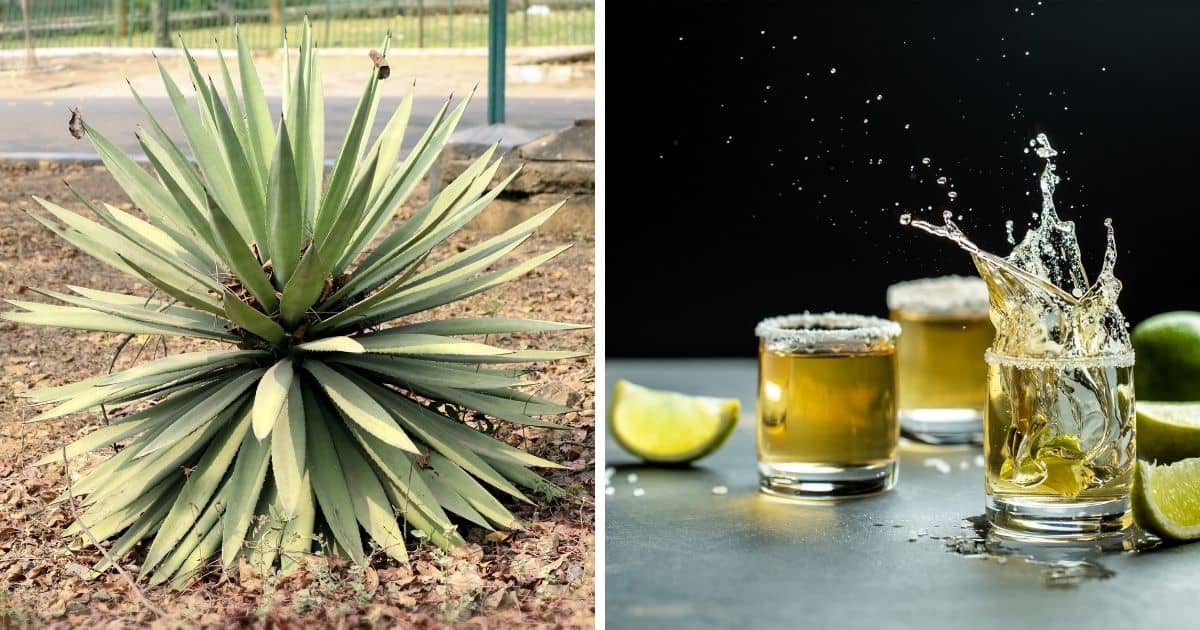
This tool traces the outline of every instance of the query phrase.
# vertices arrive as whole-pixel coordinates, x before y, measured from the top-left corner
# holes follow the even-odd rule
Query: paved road
[[[132,98],[99,98],[73,102],[37,99],[16,99],[0,100],[0,153],[92,153],[90,143],[73,139],[67,132],[68,106],[79,105],[86,120],[129,153],[141,154],[134,135],[135,126],[143,122],[143,116]],[[516,98],[507,102],[507,123],[534,131],[548,131],[570,125],[576,119],[594,117],[594,101],[590,99],[554,99]],[[329,98],[326,102],[326,156],[331,159],[335,157],[356,104],[357,98]],[[443,98],[417,96],[414,103],[413,112],[406,134],[406,147],[416,140],[444,102]],[[167,130],[182,142],[182,137],[167,98],[146,99],[147,105]],[[486,99],[476,94],[458,128],[484,124],[486,117]],[[376,123],[376,132],[382,128],[400,99],[384,99]],[[279,101],[272,101],[272,112],[279,112]]]

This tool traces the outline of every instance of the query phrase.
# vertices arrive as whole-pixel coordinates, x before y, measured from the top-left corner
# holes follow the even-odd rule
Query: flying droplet
[[[904,126],[905,131],[906,130],[910,129],[911,125],[908,123],[907,122]]]
[[[837,72],[837,68],[835,67],[831,67],[830,70],[830,74],[836,74]]]
[[[949,191],[948,194],[948,198],[953,201],[957,199],[958,193],[955,191]]]
[[[880,101],[883,99],[883,95],[881,94],[877,94],[875,98],[876,101]]]
[[[931,159],[928,157],[924,157],[920,160],[922,164],[927,166],[931,164]]]
[[[947,178],[944,176],[940,176],[936,179],[936,183],[940,185],[945,185],[947,182]]]
[[[899,221],[901,225],[910,225],[912,221],[912,215],[909,213],[904,213],[899,217]]]

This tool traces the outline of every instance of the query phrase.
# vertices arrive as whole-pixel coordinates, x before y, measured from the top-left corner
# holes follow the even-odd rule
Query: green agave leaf
[[[309,476],[306,472],[302,479],[299,495],[294,510],[295,516],[288,521],[283,529],[280,544],[281,549],[280,568],[281,575],[286,575],[303,565],[304,560],[311,550],[316,513],[316,505]]]
[[[409,452],[418,453],[417,447],[386,410],[369,394],[351,379],[321,362],[307,359],[302,365],[314,378],[342,414],[349,420],[386,443]]]
[[[223,85],[226,96],[225,100],[231,121],[240,145],[251,168],[251,175],[259,191],[265,191],[264,184],[267,180],[263,175],[261,167],[264,158],[257,152],[257,138],[251,139],[245,112],[243,112],[224,53],[215,37],[214,42],[220,66]],[[235,24],[235,37],[237,27]]]
[[[122,260],[127,265],[151,284],[168,295],[191,307],[216,315],[225,316],[225,311],[211,299],[207,293],[202,293],[198,290],[190,290],[162,279],[152,272],[143,268],[121,255],[117,254]]]
[[[132,401],[165,393],[177,387],[185,387],[207,375],[209,370],[201,367],[189,372],[177,372],[154,376],[148,376],[132,381],[110,385],[95,385],[63,400],[60,404],[27,421],[28,423],[40,422],[88,409],[104,404],[116,406]]]
[[[237,278],[267,311],[273,311],[280,305],[274,289],[254,254],[238,234],[237,230],[220,208],[213,208],[212,217],[215,232],[227,261]]]
[[[400,385],[409,386],[420,383],[432,385],[465,389],[494,389],[526,384],[522,379],[504,377],[461,369],[433,361],[378,355],[332,355],[326,360],[346,365],[387,377],[389,381]]]
[[[489,530],[495,530],[494,524],[481,514],[461,495],[457,492],[435,472],[422,469],[419,474],[434,494],[437,501],[447,510],[479,526]]]
[[[439,335],[498,334],[574,330],[590,328],[587,324],[563,323],[538,320],[492,317],[462,318],[424,321],[397,326],[389,329],[395,331]]]
[[[214,261],[205,249],[194,242],[195,237],[190,234],[186,235],[173,227],[161,228],[149,222],[144,221],[107,203],[102,204],[103,211],[98,206],[87,201],[81,193],[68,184],[68,189],[78,198],[84,201],[86,205],[104,219],[110,226],[119,231],[128,239],[138,243],[177,269],[187,272],[197,271],[202,272],[213,267]]]
[[[64,538],[71,539],[82,535],[85,524],[97,540],[106,540],[127,528],[159,499],[165,494],[174,494],[179,485],[179,480],[167,478],[162,480],[138,496],[130,497],[128,503],[120,506],[106,506],[102,511],[99,505],[83,515],[63,532]]]
[[[110,547],[108,555],[93,566],[91,578],[95,578],[112,567],[112,563],[109,558],[120,560],[136,547],[141,541],[150,536],[159,528],[176,495],[174,491],[161,493],[156,500]]]
[[[278,285],[283,288],[292,277],[300,260],[301,248],[303,244],[305,220],[300,203],[300,188],[286,122],[281,120],[278,137],[270,170],[270,183],[267,195],[267,211],[270,222],[269,231],[273,264]]]
[[[162,583],[178,574],[186,574],[185,565],[189,567],[199,564],[194,560],[196,552],[204,554],[202,560],[206,560],[212,557],[218,549],[222,528],[219,521],[225,511],[227,504],[234,499],[229,490],[229,482],[225,481],[221,486],[215,497],[201,513],[187,533],[152,574],[144,566],[139,577],[150,575],[148,585],[154,586]]]
[[[314,233],[317,241],[322,242],[327,238],[331,229],[342,213],[350,191],[353,177],[362,156],[362,149],[371,130],[372,122],[379,103],[378,81],[376,69],[371,65],[370,75],[361,97],[353,113],[337,158],[334,165],[324,197],[318,212]],[[369,163],[377,163],[378,156],[374,155]],[[372,178],[367,187],[369,191],[374,175],[372,170]]]
[[[170,415],[159,414],[146,416],[139,419],[106,426],[90,433],[66,446],[66,457],[71,458],[84,453],[119,442],[150,429],[160,426],[171,419]],[[64,454],[60,451],[48,453],[32,465],[40,466],[55,462],[62,461]]]
[[[183,465],[192,461],[194,454],[207,444],[208,440],[227,423],[237,410],[233,409],[205,423],[195,431],[190,440],[181,441],[157,454],[139,459],[136,455],[132,460],[126,460],[110,474],[95,482],[96,489],[87,496],[84,505],[105,505],[111,507],[124,505],[163,479],[175,475],[181,475]]]
[[[326,523],[337,541],[355,563],[362,564],[364,560],[353,503],[350,498],[352,494],[344,475],[344,465],[338,457],[328,427],[338,421],[336,417],[324,412],[319,403],[308,394],[308,389],[303,389],[308,443],[307,448],[310,476],[315,494]]]
[[[563,425],[537,419],[525,414],[525,407],[520,402],[492,396],[479,392],[429,386],[418,386],[418,390],[423,394],[442,401],[474,409],[487,415],[514,423],[530,426],[553,429],[563,429],[570,428]]]
[[[188,476],[182,488],[171,505],[148,551],[141,570],[143,576],[148,574],[174,549],[196,522],[224,479],[249,429],[250,417],[243,413],[237,422],[225,426],[209,444],[201,458]]]
[[[221,536],[221,528],[214,524],[208,532],[187,557],[182,561],[171,582],[171,589],[177,591],[182,590],[200,575],[201,571],[220,546]]]
[[[272,461],[275,483],[278,488],[278,502],[284,514],[290,516],[296,514],[305,493],[312,493],[304,486],[304,478],[307,469],[306,460],[306,426],[300,380],[293,378],[288,388],[284,407],[278,415],[273,431],[272,448]]]
[[[567,494],[563,489],[548,481],[538,474],[524,467],[509,460],[493,457],[483,454],[483,458],[492,466],[507,478],[515,483],[549,499],[562,497]]]
[[[407,430],[413,433],[438,452],[494,487],[528,503],[533,503],[514,486],[492,468],[445,427],[444,422],[453,422],[425,408],[409,399],[377,385],[368,384],[367,387],[383,401],[396,420]],[[466,427],[461,427],[469,431],[474,431]]]
[[[387,390],[379,396],[388,402],[388,408],[395,412],[400,420],[401,412],[405,413],[410,422],[417,422],[425,429],[436,434],[441,442],[448,442],[461,445],[479,455],[502,459],[521,465],[561,469],[566,467],[510,446],[462,423],[451,419],[416,403],[396,393]],[[421,440],[426,441],[422,435]]]
[[[231,567],[243,550],[243,545],[266,475],[271,451],[269,437],[265,440],[260,440],[248,432],[243,441],[229,481],[230,492],[237,499],[230,502],[222,519],[223,527],[221,538],[221,561],[223,566],[227,568]]]
[[[280,325],[262,312],[245,303],[230,291],[225,290],[223,301],[225,312],[229,319],[242,328],[272,344],[276,347],[283,347],[286,333]]]
[[[110,141],[95,129],[85,122],[84,132],[109,172],[137,207],[153,219],[164,224],[172,224],[176,226],[187,226],[189,223],[173,198],[165,188]]]
[[[215,120],[217,134],[223,146],[225,163],[231,173],[241,213],[245,213],[254,241],[258,244],[262,260],[269,258],[267,217],[264,203],[265,197],[261,182],[257,178],[258,172],[243,148],[237,132],[223,101],[218,97],[210,79],[210,91],[213,96],[213,116]]]
[[[476,168],[478,161],[388,236],[369,254],[344,286],[327,300],[326,305],[346,297],[357,296],[386,283],[390,286],[407,280],[397,278],[401,271],[420,261],[428,252],[484,210],[519,173],[519,167],[488,193],[480,198],[481,186],[491,180],[500,164],[499,159],[485,171]]]
[[[267,162],[273,142],[271,117],[260,79],[245,40],[240,33],[240,27],[235,24],[235,38],[237,43],[239,75],[245,107],[250,143],[259,159],[259,167],[261,174],[265,177],[270,166]],[[288,75],[284,74],[284,84],[286,85]]]
[[[314,241],[319,249],[321,259],[330,263],[335,263],[343,258],[352,242],[354,234],[360,227],[367,208],[370,195],[370,187],[373,175],[378,166],[378,155],[365,166],[364,177],[351,192],[348,198],[340,208],[326,234],[318,234]]]
[[[196,336],[192,331],[171,327],[154,325],[113,315],[97,312],[89,309],[15,300],[4,300],[11,305],[27,309],[23,312],[0,312],[0,319],[21,323],[85,330],[141,335]],[[235,341],[230,334],[229,338],[219,337],[226,341]]]
[[[503,529],[521,529],[522,525],[517,518],[459,466],[450,460],[436,453],[430,453],[429,462],[445,484],[462,497],[479,513],[485,516],[490,522]]]
[[[276,485],[268,478],[260,495],[255,511],[254,525],[249,534],[248,548],[249,554],[247,560],[250,566],[263,575],[269,575],[280,551],[280,544],[287,521],[278,507]]]
[[[344,429],[336,425],[330,425],[330,431],[334,446],[343,469],[348,487],[353,488],[351,496],[355,516],[364,529],[386,554],[400,562],[408,562],[408,557],[403,536],[391,505],[383,488],[362,451],[358,449]]]
[[[228,333],[224,321],[202,311],[194,311],[195,316],[187,316],[174,313],[160,312],[155,309],[114,303],[90,298],[82,298],[44,289],[30,288],[34,292],[69,304],[158,326],[164,326],[188,330],[196,336],[236,341],[236,337]]]
[[[386,444],[372,435],[352,425],[350,429],[363,451],[368,455],[387,482],[385,486],[393,486],[403,498],[398,501],[393,498],[393,504],[403,515],[414,510],[422,513],[427,521],[422,527],[427,532],[450,532],[455,528],[434,494],[420,475],[421,466],[417,464],[412,455],[402,450]]]
[[[311,245],[301,259],[295,272],[283,289],[280,307],[280,311],[284,326],[290,330],[295,328],[303,319],[308,309],[316,303],[324,289],[327,273],[317,247]]]
[[[375,237],[407,199],[418,183],[429,170],[456,127],[470,101],[470,94],[444,119],[445,105],[410,154],[404,164],[385,181],[382,192],[367,215],[366,228],[360,232],[349,251],[358,252]],[[340,272],[344,267],[340,266],[335,270]]]
[[[185,158],[179,157],[184,161],[182,165],[174,163],[175,158],[170,154],[180,152],[167,138],[154,138],[138,132],[135,136],[163,185],[175,200],[188,223],[188,227],[195,241],[183,239],[182,244],[191,244],[193,252],[200,250],[211,263],[207,268],[212,269],[218,266],[217,243],[210,225],[207,192],[197,178],[194,191],[188,177],[197,177],[191,166]]]
[[[385,181],[393,171],[398,160],[402,147],[403,140],[411,114],[415,90],[409,90],[400,104],[394,111],[386,126],[374,143],[368,155],[373,156],[378,155],[378,160],[381,168],[376,169],[371,187],[372,193],[371,203],[372,207],[376,207]],[[356,236],[356,243],[361,241]]]
[[[357,337],[357,342],[366,352],[399,355],[419,356],[424,355],[446,355],[483,356],[509,354],[511,350],[449,337],[424,334],[399,332],[390,329]]]
[[[203,183],[199,175],[192,166],[190,161],[173,141],[143,101],[131,82],[127,78],[127,83],[134,98],[150,125],[151,136],[143,138],[143,134],[138,134],[139,140],[143,139],[156,148],[153,156],[147,154],[153,161],[156,156],[164,167],[154,166],[161,179],[167,172],[190,201],[182,204],[179,195],[172,192],[180,208],[188,218],[193,228],[200,228],[207,223],[202,214],[193,216],[189,212],[189,206],[196,210],[207,208],[207,198]]]
[[[238,408],[248,397],[244,393],[261,378],[266,370],[261,368],[242,372],[223,380],[221,385],[213,393],[197,404],[191,412],[182,417],[155,439],[139,453],[138,457],[144,457],[178,443],[199,427],[229,408]]]
[[[201,287],[210,289],[220,286],[213,279],[195,269],[177,261],[161,258],[143,247],[140,243],[130,240],[118,232],[86,219],[57,205],[35,196],[34,200],[65,225],[66,230],[40,216],[30,215],[36,220],[88,254],[115,268],[140,279],[140,275],[125,264],[121,257],[133,260],[144,268],[151,270],[159,276],[190,290]]]
[[[271,355],[265,351],[243,350],[232,351],[203,351],[171,356],[139,364],[135,367],[105,376],[98,381],[96,385],[109,385],[132,382],[147,376],[156,376],[189,371],[199,368],[214,370],[227,366],[256,361],[267,358]]]
[[[266,438],[282,416],[286,416],[290,390],[294,379],[294,372],[292,360],[286,358],[280,360],[268,369],[258,384],[254,398],[253,411],[253,427],[255,436],[260,440]]]
[[[299,344],[296,348],[306,352],[342,352],[356,354],[361,354],[367,352],[356,338],[341,336],[337,337],[328,337],[314,341]]]
[[[217,140],[215,124],[203,121],[197,113],[191,109],[182,93],[162,64],[158,62],[160,74],[175,113],[195,157],[208,192],[220,208],[210,208],[213,221],[228,213],[228,220],[234,224],[240,240],[244,245],[252,240],[253,230],[236,191],[227,161]],[[196,88],[201,97],[201,109],[211,121],[211,110],[208,105],[207,85],[201,77],[196,83]],[[200,74],[194,60],[188,56],[189,63],[193,68],[193,79]]]

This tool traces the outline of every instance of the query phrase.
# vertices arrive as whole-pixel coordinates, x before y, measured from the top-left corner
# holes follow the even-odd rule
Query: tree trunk
[[[282,21],[282,11],[281,0],[270,0],[269,4],[270,8],[270,24],[274,26],[279,26]]]
[[[169,34],[168,19],[168,11],[165,4],[166,0],[151,0],[151,23],[152,23],[154,46],[167,48],[172,46]]]
[[[21,0],[21,7],[25,40],[27,55],[27,68],[33,69],[37,66],[36,56],[31,27],[29,8],[29,0]]]
[[[116,38],[126,38],[128,35],[128,0],[114,0],[114,34]]]

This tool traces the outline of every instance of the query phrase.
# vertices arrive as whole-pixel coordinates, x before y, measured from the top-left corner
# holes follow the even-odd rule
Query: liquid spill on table
[[[1154,535],[1134,527],[1122,535],[1098,541],[1076,542],[1051,541],[1047,542],[1020,540],[1004,536],[995,530],[984,515],[962,519],[961,525],[967,534],[945,538],[945,550],[969,558],[979,558],[991,561],[1000,566],[1009,565],[1011,560],[1018,560],[1038,568],[1037,579],[1046,588],[1073,588],[1084,582],[1092,580],[1107,580],[1117,574],[1105,565],[1104,559],[1119,554],[1138,554],[1153,551],[1161,546],[1162,541]]]

